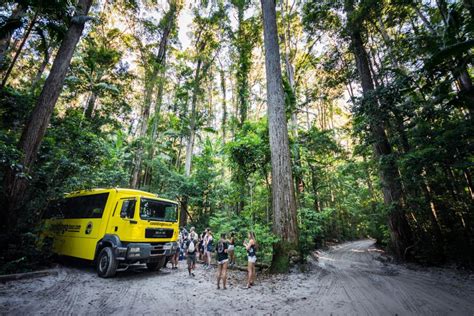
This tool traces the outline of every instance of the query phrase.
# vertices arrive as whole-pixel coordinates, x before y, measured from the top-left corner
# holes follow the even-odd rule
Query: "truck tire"
[[[105,247],[100,251],[97,262],[97,272],[99,277],[107,278],[115,276],[118,264],[112,249],[111,247]]]
[[[154,262],[150,262],[146,263],[146,265],[149,271],[159,271],[165,264],[166,257],[163,257],[159,259],[159,261]]]

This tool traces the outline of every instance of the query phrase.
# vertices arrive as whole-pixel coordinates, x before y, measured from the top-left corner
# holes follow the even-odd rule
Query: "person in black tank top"
[[[252,244],[247,251],[248,257],[256,257],[256,251],[255,246],[256,245]]]
[[[216,250],[217,254],[218,269],[217,276],[217,289],[220,289],[220,281],[222,278],[223,284],[223,289],[226,289],[227,270],[228,260],[228,243],[226,239],[226,236],[223,232],[220,239],[217,244]]]
[[[253,232],[249,232],[248,235],[249,240],[248,242],[244,241],[244,245],[246,248],[248,256],[248,275],[247,288],[249,288],[254,284],[256,272],[255,274],[255,263],[257,259],[256,255],[257,245],[255,237],[255,235]]]

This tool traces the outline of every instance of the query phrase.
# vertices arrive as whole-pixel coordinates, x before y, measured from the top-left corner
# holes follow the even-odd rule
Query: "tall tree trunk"
[[[249,99],[249,93],[250,95],[248,78],[251,66],[251,55],[254,43],[247,38],[246,39],[244,15],[246,1],[240,1],[236,2],[238,23],[237,36],[237,43],[236,47],[238,56],[238,61],[236,77],[237,89],[237,98],[239,110],[239,125],[242,126],[247,119],[248,115]]]
[[[413,242],[411,229],[406,217],[402,197],[402,187],[400,182],[398,170],[395,159],[392,154],[392,149],[383,127],[384,123],[380,117],[371,113],[365,113],[370,116],[370,131],[374,141],[373,148],[375,158],[381,162],[380,167],[380,176],[385,205],[390,208],[389,215],[389,224],[391,235],[392,246],[397,257],[402,258],[406,256],[406,250],[411,246]],[[368,99],[375,89],[370,70],[368,56],[365,49],[361,34],[362,30],[362,26],[361,21],[353,21],[349,27],[351,40],[351,49],[355,57],[357,68],[361,82],[364,97],[367,99],[363,102],[375,102]],[[353,0],[345,0],[345,10],[350,21],[353,11]]]
[[[267,95],[268,118],[272,168],[272,198],[273,220],[273,232],[282,239],[274,245],[274,252],[272,262],[272,272],[288,272],[290,256],[298,253],[298,228],[296,218],[296,203],[292,173],[288,134],[287,124],[286,120],[284,95],[282,82],[276,16],[275,0],[261,0],[263,16]]]
[[[61,92],[65,77],[67,73],[73,53],[82,33],[85,23],[88,19],[87,15],[93,0],[80,0],[76,8],[76,12],[67,31],[59,49],[46,82],[21,136],[18,148],[22,155],[21,162],[24,168],[21,172],[29,173],[34,163],[55,106]],[[17,176],[19,172],[8,167],[4,179],[4,192],[6,199],[6,206],[2,207],[4,222],[11,228],[15,227],[16,217],[14,211],[20,206],[27,184],[26,178]]]
[[[465,64],[461,64],[458,71],[453,71],[456,76],[457,74],[457,80],[459,87],[461,97],[466,100],[466,107],[469,113],[470,118],[474,120],[474,89],[473,85],[472,80]]]
[[[196,110],[198,94],[199,94],[201,73],[202,61],[200,57],[197,62],[196,70],[195,72],[193,89],[191,105],[190,122],[190,132],[186,149],[185,170],[185,174],[188,178],[191,174],[192,160],[194,146],[196,127]]]
[[[164,70],[169,37],[175,25],[177,15],[181,7],[181,3],[178,1],[170,1],[170,8],[167,13],[163,18],[166,22],[163,31],[158,52],[153,61],[152,69],[145,78],[145,93],[141,116],[141,122],[139,132],[139,136],[141,139],[136,155],[130,184],[134,188],[138,187],[141,181],[142,163],[144,151],[143,139],[146,137],[151,108],[152,98],[154,92],[158,77],[164,73]]]
[[[155,145],[157,137],[158,131],[158,127],[160,119],[161,113],[161,108],[163,100],[164,84],[164,75],[165,71],[164,70],[159,74],[158,85],[158,89],[156,95],[155,107],[153,117],[153,121],[151,133],[150,138],[150,143],[148,147],[148,161],[151,162],[153,161],[155,154]],[[153,171],[150,164],[146,166],[143,182],[144,185],[150,185],[152,180],[152,175]]]
[[[471,175],[469,171],[469,169],[465,168],[467,169],[463,169],[464,179],[465,177],[466,183],[472,200],[473,199],[474,201],[474,187]]]
[[[248,79],[251,63],[251,52],[253,45],[245,38],[244,27],[244,21],[245,1],[238,1],[236,4],[238,25],[237,34],[237,40],[236,47],[238,58],[237,70],[236,75],[237,97],[236,95],[237,106],[239,110],[238,117],[239,117],[238,126],[241,127],[247,119],[248,115],[249,99],[249,86]],[[239,197],[236,206],[236,213],[240,214],[243,210],[245,206],[245,198],[247,190],[246,180],[244,176],[244,171],[240,165],[238,165],[235,177],[237,184],[239,187]]]
[[[223,110],[222,119],[222,132],[223,144],[227,143],[226,142],[227,114],[227,105],[225,76],[224,69],[221,68],[220,71],[221,88],[222,94],[222,112]]]
[[[294,68],[290,59],[290,49],[291,37],[290,24],[285,17],[283,17],[285,32],[285,34],[283,38],[284,42],[284,50],[285,68],[288,80],[290,90],[293,95],[295,94],[295,89]],[[300,150],[298,142],[298,121],[296,104],[292,104],[293,106],[291,113],[291,121],[290,128],[291,134],[295,142],[293,147],[294,161],[296,165],[298,170],[301,170]],[[302,176],[299,171],[297,171],[294,176],[296,185],[296,193],[298,194],[304,192],[304,184]],[[286,12],[287,16],[291,14],[291,12]]]
[[[31,90],[34,91],[39,83],[46,68],[49,63],[50,56],[50,52],[49,47],[45,49],[43,60],[35,76],[32,81]]]
[[[183,196],[182,200],[180,201],[179,218],[179,226],[182,227],[186,226],[187,224],[187,220],[188,210],[187,212],[188,206],[188,196]]]
[[[310,169],[311,179],[311,185],[313,190],[314,198],[314,208],[317,213],[321,212],[321,203],[320,203],[318,186],[317,171],[315,165],[314,167],[311,163],[307,163]]]
[[[93,91],[92,91],[87,101],[85,114],[84,115],[87,119],[91,119],[92,118],[95,107],[96,100],[97,98],[97,94]]]
[[[26,13],[27,7],[19,3],[13,11],[9,18],[5,21],[4,25],[0,29],[0,71],[6,68],[6,58],[10,45],[11,39],[13,34],[18,28],[22,26],[22,22],[21,20]]]
[[[133,188],[137,188],[139,185],[141,176],[142,168],[142,163],[144,148],[144,144],[143,144],[147,129],[153,92],[155,87],[158,70],[155,64],[153,68],[149,74],[145,76],[145,82],[144,99],[142,107],[142,111],[140,117],[140,123],[138,131],[139,141],[137,152],[135,156],[134,163],[130,185]]]
[[[9,66],[2,80],[1,84],[0,89],[4,88],[14,67],[19,56],[31,32],[31,31],[36,23],[37,15],[37,13],[35,13],[31,20],[29,25],[18,48],[15,53],[14,57]]]

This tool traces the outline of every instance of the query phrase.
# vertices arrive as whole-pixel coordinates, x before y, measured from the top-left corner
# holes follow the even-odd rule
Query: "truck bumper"
[[[129,243],[125,246],[119,247],[116,248],[116,256],[117,260],[122,261],[131,261],[152,262],[158,260],[163,257],[171,256],[175,253],[178,247],[177,242],[169,242],[165,243]]]

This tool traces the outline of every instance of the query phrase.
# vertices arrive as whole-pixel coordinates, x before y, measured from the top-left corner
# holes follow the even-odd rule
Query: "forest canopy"
[[[466,266],[474,266],[474,187],[472,177],[474,166],[474,90],[473,86],[474,8],[473,0],[382,0],[319,1],[315,0],[200,0],[135,0],[59,0],[53,1],[21,0],[0,2],[0,159],[2,244],[8,248],[0,257],[4,271],[46,259],[35,246],[41,216],[48,202],[70,191],[100,187],[130,187],[152,192],[180,203],[181,225],[193,224],[200,230],[209,226],[216,232],[235,232],[240,236],[255,230],[264,262],[273,263],[274,271],[286,271],[290,261],[301,261],[312,250],[331,241],[349,240],[369,236],[388,248],[399,259],[434,264],[451,262]]]

